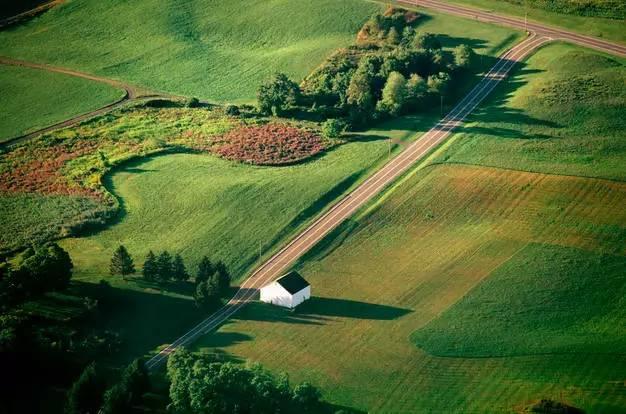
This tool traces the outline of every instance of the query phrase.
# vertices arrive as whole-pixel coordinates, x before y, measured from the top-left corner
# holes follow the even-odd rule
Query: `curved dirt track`
[[[58,73],[66,75],[106,84],[121,90],[125,91],[124,96],[116,101],[92,111],[87,112],[23,135],[6,140],[0,144],[0,148],[16,144],[32,138],[41,134],[76,124],[92,117],[104,114],[124,104],[128,101],[149,98],[179,98],[171,95],[156,93],[116,80],[98,76],[66,68],[14,59],[5,57],[0,57],[0,65],[24,67]]]
[[[534,34],[502,55],[492,69],[486,74],[475,88],[445,117],[430,130],[384,166],[310,225],[283,248],[258,268],[248,279],[244,281],[235,295],[226,305],[165,348],[147,362],[147,368],[152,369],[159,367],[176,348],[193,342],[200,336],[214,329],[224,322],[247,303],[256,299],[259,288],[274,280],[299,258],[329,233],[392,183],[447,138],[450,134],[508,74],[512,67],[533,51],[552,39]]]

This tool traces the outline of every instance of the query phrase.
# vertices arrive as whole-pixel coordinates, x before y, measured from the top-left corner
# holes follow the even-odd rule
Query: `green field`
[[[53,63],[127,81],[153,89],[223,101],[251,101],[261,81],[277,70],[301,78],[323,60],[332,50],[350,43],[365,20],[382,6],[357,0],[334,1],[330,0],[248,0],[235,2],[222,0],[182,1],[145,0],[126,2],[116,0],[94,1],[79,0],[65,3],[23,25],[0,33],[0,54],[41,62]]]
[[[0,102],[0,142],[40,128],[48,126],[74,116],[97,109],[121,98],[125,92],[107,85],[66,75],[48,72],[42,70],[0,65],[0,94],[2,98]]]
[[[447,2],[470,6],[493,11],[500,14],[516,16],[524,18],[526,11],[528,14],[528,19],[558,27],[562,27],[566,29],[588,35],[626,43],[626,34],[623,29],[624,19],[614,19],[598,17],[582,16],[558,13],[546,10],[540,8],[524,7],[524,2],[520,0],[520,4],[513,4],[509,2],[497,0],[447,0]]]
[[[215,333],[204,338],[196,349],[207,351],[218,349],[237,359],[251,359],[279,371],[287,371],[296,380],[306,380],[321,385],[329,402],[373,412],[513,412],[540,398],[562,399],[588,412],[619,413],[626,405],[626,392],[622,385],[626,362],[623,336],[626,246],[626,185],[624,180],[624,135],[619,116],[623,103],[623,63],[583,49],[558,44],[542,49],[516,72],[512,82],[498,89],[489,103],[472,118],[473,122],[432,157],[436,164],[422,168],[404,180],[374,206],[342,226],[296,266],[311,283],[314,298],[294,313],[261,304],[251,305]]]
[[[40,62],[52,63],[127,81],[153,89],[218,101],[249,102],[254,99],[258,85],[273,72],[282,71],[300,80],[334,50],[352,43],[365,20],[384,5],[360,0],[261,0],[231,2],[222,0],[184,1],[141,0],[132,2],[106,1],[93,2],[79,0],[63,4],[21,26],[0,33],[0,54]],[[515,39],[511,30],[458,18],[433,14],[424,19],[423,30],[448,34],[447,45],[469,43],[483,53],[492,54],[509,46]],[[134,23],[139,20],[145,23],[139,26]],[[152,11],[148,17],[145,10]]]
[[[591,412],[619,412],[626,404],[626,393],[619,382],[626,366],[625,348],[619,327],[623,325],[623,305],[610,302],[622,298],[626,279],[618,269],[605,275],[598,266],[624,264],[625,212],[619,208],[626,200],[626,185],[609,181],[539,174],[470,166],[437,166],[424,169],[406,180],[372,211],[348,222],[298,267],[312,285],[313,299],[293,313],[262,304],[251,305],[218,331],[202,340],[197,349],[221,349],[236,358],[251,359],[278,371],[287,371],[296,381],[305,379],[321,386],[328,401],[372,412],[510,412],[516,407],[538,398],[562,398]],[[415,331],[424,327],[438,334],[430,339],[444,357],[433,355],[410,342]],[[481,306],[459,319],[454,316],[479,302]],[[580,342],[595,334],[604,335],[585,346]],[[592,268],[581,280],[566,277]],[[606,278],[606,284],[594,279],[594,275]],[[552,290],[530,292],[533,287]],[[590,298],[580,298],[593,288]]]
[[[626,62],[581,48],[565,44],[554,44],[540,50],[515,72],[513,77],[495,91],[491,99],[471,116],[468,123],[435,158],[435,162],[468,163],[530,171],[626,180],[626,119],[623,114],[626,103]]]

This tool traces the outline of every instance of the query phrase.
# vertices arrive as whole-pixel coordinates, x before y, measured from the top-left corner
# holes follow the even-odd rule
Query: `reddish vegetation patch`
[[[325,149],[324,142],[320,136],[312,132],[284,124],[270,124],[258,126],[245,126],[226,133],[216,140],[212,151],[225,158],[260,165],[276,165],[293,163],[317,154]]]

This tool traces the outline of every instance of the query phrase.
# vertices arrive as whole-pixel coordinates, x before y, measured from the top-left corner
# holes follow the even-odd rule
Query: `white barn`
[[[291,271],[270,284],[265,286],[260,289],[260,301],[292,309],[311,297],[311,292],[310,285],[297,271]]]

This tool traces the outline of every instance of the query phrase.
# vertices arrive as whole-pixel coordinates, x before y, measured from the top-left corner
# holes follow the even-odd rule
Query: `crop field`
[[[93,2],[80,0],[63,4],[21,26],[0,32],[0,54],[40,62],[52,63],[131,82],[151,89],[204,98],[212,101],[249,102],[253,100],[258,85],[275,71],[283,71],[299,81],[334,50],[352,43],[360,27],[371,14],[384,8],[382,4],[360,0],[271,0],[249,0],[234,2],[221,0],[183,1],[144,0],[131,2],[121,2],[112,0]],[[515,32],[504,28],[428,12],[422,30],[449,35],[445,45],[454,46],[467,40],[483,54],[493,54],[504,49],[516,40]],[[137,20],[145,21],[140,27],[135,24]],[[146,21],[145,10],[152,10]]]
[[[0,94],[2,98],[0,102],[0,142],[23,134],[64,120],[76,115],[96,109],[119,99],[123,96],[124,92],[107,85],[61,74],[53,73],[35,69],[0,65]]]
[[[490,100],[471,116],[470,121],[439,153],[434,162],[468,163],[530,171],[626,180],[626,120],[622,114],[626,103],[626,66],[624,61],[570,45],[554,44],[541,49],[513,74],[512,79],[497,89]]]
[[[618,209],[626,200],[626,184],[603,180],[558,176],[473,166],[430,166],[411,176],[371,210],[341,227],[297,267],[312,285],[313,299],[293,313],[262,304],[250,305],[230,323],[203,339],[197,349],[208,351],[219,348],[235,359],[251,359],[279,371],[286,371],[296,380],[305,379],[321,385],[327,400],[371,412],[510,412],[538,398],[562,398],[590,412],[618,412],[626,403],[622,374],[626,366],[621,326],[626,279],[622,271],[626,262],[626,211]]]
[[[584,4],[586,1],[570,1],[566,0],[559,2],[539,0],[535,1],[537,7],[532,7],[532,3],[519,0],[502,1],[498,0],[447,0],[450,2],[490,10],[505,15],[517,16],[523,18],[527,12],[528,19],[568,29],[575,32],[621,42],[626,44],[626,34],[623,29],[623,15],[620,19],[619,14],[625,12],[622,4],[620,8],[605,7],[607,3],[600,0],[591,0],[586,3],[598,3],[606,14],[615,18],[578,15],[572,10],[573,14],[566,14],[547,9],[541,8],[541,3],[545,3],[555,7],[561,2],[572,8]]]

